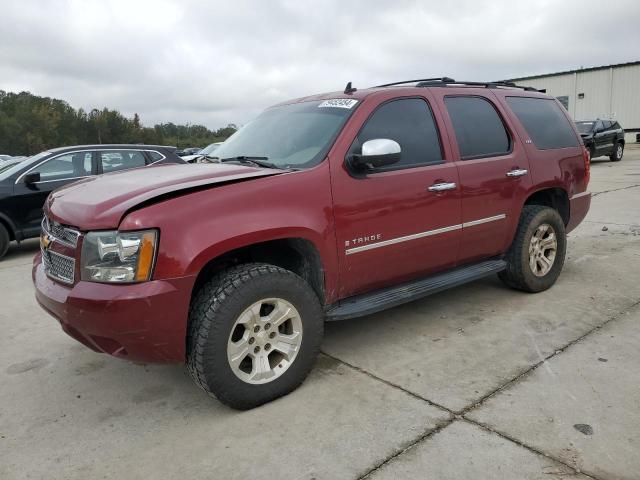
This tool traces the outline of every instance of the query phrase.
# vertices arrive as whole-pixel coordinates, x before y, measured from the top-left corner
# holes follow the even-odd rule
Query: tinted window
[[[603,121],[603,125],[605,129],[610,129],[612,125],[612,122],[610,121]]]
[[[362,145],[366,141],[374,139],[390,139],[396,141],[401,147],[401,161],[384,170],[395,169],[402,167],[439,163],[443,162],[438,132],[432,113],[427,103],[420,99],[411,98],[392,101],[379,107],[368,120],[358,135],[352,147],[352,153],[360,153]]]
[[[152,162],[155,162],[161,160],[165,158],[162,154],[156,151],[149,151],[147,152],[150,157]]]
[[[141,151],[129,150],[125,150],[121,151],[104,151],[100,152],[100,158],[102,165],[103,173],[105,173],[143,166],[146,164],[145,157]]]
[[[510,152],[510,139],[498,114],[493,105],[483,98],[477,97],[449,96],[444,99],[453,125],[462,160],[473,158],[495,156]]]
[[[79,152],[77,153],[71,153],[59,156],[45,162],[41,165],[29,173],[40,173],[40,177],[41,181],[48,181],[69,179],[87,176],[91,175],[92,171],[92,152]]]
[[[536,147],[541,150],[559,148],[578,147],[578,140],[568,120],[556,102],[551,99],[524,97],[507,97],[507,102],[524,127]]]
[[[595,125],[595,122],[589,122],[584,121],[580,122],[576,122],[577,130],[578,128],[579,133],[590,133],[593,129]]]

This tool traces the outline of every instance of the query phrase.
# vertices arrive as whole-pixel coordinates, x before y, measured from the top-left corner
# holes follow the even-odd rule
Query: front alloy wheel
[[[303,326],[300,315],[292,304],[283,299],[277,298],[270,298],[256,302],[245,310],[237,319],[231,331],[227,345],[227,359],[234,374],[243,381],[250,384],[261,384],[273,381],[287,371],[294,362],[302,344]]]
[[[305,280],[291,271],[266,263],[249,263],[232,267],[215,275],[200,287],[191,305],[187,343],[187,366],[195,382],[207,392],[233,408],[242,409],[252,408],[287,394],[301,384],[311,369],[318,354],[323,335],[324,313],[317,294]]]

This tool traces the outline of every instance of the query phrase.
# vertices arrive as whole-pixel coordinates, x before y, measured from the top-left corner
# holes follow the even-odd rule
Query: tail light
[[[590,151],[585,147],[583,147],[583,155],[585,166],[585,187],[589,185],[588,184],[590,179]]]

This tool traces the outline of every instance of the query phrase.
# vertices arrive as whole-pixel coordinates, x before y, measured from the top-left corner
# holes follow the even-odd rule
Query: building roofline
[[[551,73],[539,74],[508,79],[507,81],[515,82],[518,81],[535,79],[555,76],[576,73],[586,72],[600,70],[605,70],[610,68],[614,68],[638,65],[640,65],[640,60],[630,62],[599,66],[583,68]]]

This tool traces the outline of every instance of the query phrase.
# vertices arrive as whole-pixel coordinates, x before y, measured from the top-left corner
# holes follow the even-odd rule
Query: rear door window
[[[113,150],[109,151],[100,151],[100,160],[103,173],[106,173],[138,167],[146,165],[146,160],[142,151],[132,150]]]
[[[578,139],[567,118],[562,111],[560,106],[552,99],[525,97],[506,97],[507,103],[522,124],[536,148],[540,150],[574,147],[578,147]]]
[[[453,125],[457,142],[459,147],[461,159],[466,160],[470,159],[504,155],[510,152],[511,148],[510,138],[499,115],[493,105],[487,100],[481,97],[461,96],[446,96],[445,103]]]
[[[359,133],[352,147],[352,153],[359,153],[364,142],[374,139],[390,139],[395,141],[401,146],[401,158],[398,163],[380,170],[389,170],[441,163],[443,162],[438,132],[434,118],[430,108],[426,101],[418,98],[408,98],[395,100],[382,104],[367,121]]]

